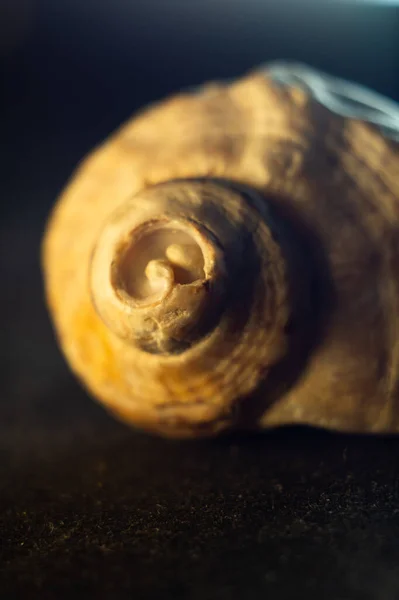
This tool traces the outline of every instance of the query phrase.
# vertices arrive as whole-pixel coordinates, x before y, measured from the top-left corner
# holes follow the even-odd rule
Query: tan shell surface
[[[113,412],[137,426],[167,435],[183,436],[211,434],[230,426],[265,427],[288,423],[304,423],[345,431],[374,432],[399,430],[398,383],[399,351],[399,241],[399,149],[365,124],[339,118],[308,98],[302,90],[280,88],[257,71],[231,85],[209,85],[198,94],[182,94],[158,104],[132,119],[83,161],[59,200],[48,225],[43,246],[43,261],[47,298],[59,341],[67,360],[84,385]],[[276,337],[271,376],[259,381],[259,350],[274,339],[256,324],[257,308],[248,326],[255,342],[248,346],[245,339],[223,337],[218,329],[208,338],[171,361],[136,349],[109,330],[94,308],[89,283],[89,272],[94,248],[109,217],[130,198],[164,182],[194,178],[220,178],[248,186],[264,198],[291,227],[300,231],[317,263],[317,278],[323,291],[318,300],[323,305],[314,342],[301,364],[287,356],[283,336]],[[269,239],[274,253],[275,298],[279,298],[281,322],[273,330],[285,327],[291,307],[285,295],[283,261],[277,242]],[[227,391],[239,386],[240,402],[230,404]],[[309,315],[309,332],[315,328]]]

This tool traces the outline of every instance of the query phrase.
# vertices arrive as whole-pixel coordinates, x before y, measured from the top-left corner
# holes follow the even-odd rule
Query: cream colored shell
[[[58,201],[48,225],[43,246],[43,264],[48,303],[60,344],[70,365],[87,389],[115,414],[133,425],[165,435],[185,437],[214,434],[227,428],[251,428],[301,423],[354,432],[394,432],[399,430],[398,384],[399,350],[399,147],[365,124],[335,116],[297,88],[279,86],[257,71],[229,85],[210,84],[196,93],[178,95],[144,111],[122,127],[84,160]]]

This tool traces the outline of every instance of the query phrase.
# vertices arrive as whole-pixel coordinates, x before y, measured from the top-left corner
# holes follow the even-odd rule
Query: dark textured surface
[[[167,442],[131,432],[108,418],[67,376],[30,399],[27,424],[13,428],[13,451],[10,455],[11,440],[2,443],[0,526],[2,545],[2,598],[18,591],[28,597],[74,597],[76,592],[102,597],[185,598],[230,598],[257,597],[289,598],[296,589],[312,598],[398,598],[399,586],[399,505],[397,441],[341,437],[303,430],[290,430],[261,436],[189,443]]]
[[[38,256],[45,215],[79,159],[138,107],[181,86],[194,85],[209,77],[232,77],[269,58],[294,57],[339,75],[356,79],[397,98],[394,12],[344,8],[299,15],[287,8],[261,13],[260,3],[247,2],[241,21],[236,7],[228,23],[204,7],[203,20],[177,9],[167,21],[162,10],[139,10],[123,18],[102,4],[102,10],[94,11],[91,3],[41,1],[19,43],[6,52],[2,36],[6,87],[1,97],[1,193],[4,213],[0,222],[1,283],[0,408],[0,599],[11,598],[147,598],[221,600],[304,597],[317,600],[396,600],[399,596],[399,440],[335,436],[308,430],[289,430],[251,437],[187,443],[168,442],[133,432],[112,419],[82,391],[69,372],[57,348],[43,302]],[[194,54],[188,59],[188,44]]]
[[[105,420],[96,410],[86,406],[85,412],[91,419],[85,433],[82,426],[74,445],[60,444],[55,433],[46,437],[46,448],[41,459],[36,445],[34,458],[15,468],[12,479],[7,476],[7,487],[2,492],[1,532],[3,543],[2,593],[18,590],[30,598],[33,590],[43,590],[44,595],[95,592],[100,597],[139,597],[196,598],[289,597],[297,589],[311,597],[348,598],[398,598],[399,522],[397,461],[392,459],[399,446],[391,441],[360,441],[292,431],[259,438],[184,445],[164,442],[129,433]],[[85,407],[86,399],[71,385],[67,393]],[[72,417],[82,412],[75,407]]]

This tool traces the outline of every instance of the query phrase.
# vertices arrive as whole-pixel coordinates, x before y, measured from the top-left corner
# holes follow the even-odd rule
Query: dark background
[[[137,433],[114,421],[82,391],[69,372],[56,345],[44,305],[39,264],[39,245],[47,214],[80,158],[140,107],[182,88],[211,79],[238,77],[257,64],[278,58],[292,58],[364,84],[399,100],[399,33],[398,8],[358,3],[288,0],[277,3],[259,0],[2,0],[0,7],[0,54],[3,85],[0,97],[1,284],[0,289],[1,380],[0,399],[0,598],[58,598],[165,598],[209,600],[270,597],[276,600],[295,597],[365,600],[396,600],[399,596],[399,440],[349,437],[308,430],[289,429],[252,437],[233,437],[204,442],[169,442]]]

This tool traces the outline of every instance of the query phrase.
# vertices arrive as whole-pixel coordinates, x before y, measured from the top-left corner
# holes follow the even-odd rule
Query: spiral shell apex
[[[254,389],[267,372],[287,351],[289,345],[286,330],[290,317],[290,285],[285,256],[275,238],[271,217],[267,215],[266,204],[260,201],[253,192],[235,189],[233,185],[209,180],[187,180],[166,183],[147,189],[120,207],[105,225],[93,254],[90,274],[93,302],[102,321],[116,337],[128,344],[134,358],[131,369],[135,376],[137,402],[143,406],[153,402],[166,420],[168,413],[181,425],[192,407],[193,413],[210,415],[213,427],[221,420],[232,419],[236,402]],[[190,427],[206,427],[209,418],[197,423],[193,420]]]
[[[60,344],[72,368],[91,393],[121,419],[147,430],[178,437],[210,435],[229,428],[272,426],[287,423],[307,423],[341,430],[360,431],[396,430],[398,420],[392,406],[397,374],[396,347],[389,331],[396,328],[399,294],[394,283],[395,267],[393,232],[399,223],[392,175],[397,151],[370,127],[339,117],[322,108],[300,88],[279,86],[259,71],[228,85],[211,85],[194,94],[181,95],[152,107],[124,126],[84,161],[58,202],[45,234],[43,258],[47,298]],[[381,190],[375,174],[376,155],[381,157],[386,172],[383,202],[378,202]],[[364,139],[368,141],[374,157],[362,156]],[[318,131],[330,132],[322,140]],[[352,163],[363,160],[360,170]]]

